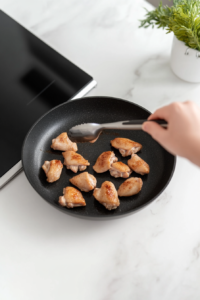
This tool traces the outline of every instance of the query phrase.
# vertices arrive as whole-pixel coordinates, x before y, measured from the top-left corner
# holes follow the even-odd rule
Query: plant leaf
[[[150,26],[166,29],[167,33],[174,32],[175,36],[181,41],[182,41],[189,47],[200,51],[200,0],[173,0],[173,7],[163,6],[161,1],[159,5],[154,11],[147,11],[145,20],[141,20],[140,27],[146,28]]]

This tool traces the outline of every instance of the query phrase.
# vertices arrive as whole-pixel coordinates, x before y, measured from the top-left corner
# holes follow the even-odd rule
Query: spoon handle
[[[147,121],[148,120],[127,120],[129,121],[125,121],[115,122],[111,123],[101,124],[103,129],[115,129],[132,130],[141,130],[142,128],[143,123]],[[164,128],[167,128],[168,124],[165,120],[158,119],[160,120],[151,120],[148,122],[155,122]]]
[[[126,125],[141,125],[145,122],[149,120],[131,120],[129,121],[125,121],[121,124]],[[161,119],[156,119],[158,120],[150,120],[150,122],[155,122],[161,126],[166,128],[168,124],[166,121]]]

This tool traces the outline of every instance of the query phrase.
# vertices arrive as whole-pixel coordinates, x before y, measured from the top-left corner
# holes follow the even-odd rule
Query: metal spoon
[[[87,123],[79,125],[77,125],[73,127],[69,130],[68,135],[71,141],[76,142],[95,142],[102,131],[102,130],[106,129],[110,129],[131,130],[141,130],[142,128],[142,124],[148,120],[131,120],[129,121],[124,121],[109,123],[100,124],[94,123]],[[157,123],[161,126],[165,128],[167,128],[168,124],[165,120],[150,120]]]

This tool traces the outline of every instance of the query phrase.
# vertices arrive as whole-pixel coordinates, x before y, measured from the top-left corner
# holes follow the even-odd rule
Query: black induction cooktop
[[[0,155],[1,159],[0,168],[0,189],[21,167],[21,147],[26,134],[35,121],[45,113],[54,107],[73,98],[79,98],[84,95],[97,84],[92,77],[54,50],[6,14],[0,10],[0,113]],[[67,39],[63,42],[67,43]]]

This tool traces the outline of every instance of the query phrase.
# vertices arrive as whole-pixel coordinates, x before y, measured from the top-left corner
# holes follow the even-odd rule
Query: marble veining
[[[171,182],[163,193],[152,203],[141,211],[126,217],[110,221],[88,221],[68,216],[57,211],[41,199],[29,184],[23,172],[0,191],[0,300],[45,300],[77,300],[81,299],[94,300],[200,300],[200,217],[200,170],[184,159],[178,158],[175,172]],[[149,9],[153,6],[142,0],[81,0],[40,0],[28,1],[0,0],[0,7],[12,17],[66,57],[94,76],[99,85],[89,95],[105,95],[126,99],[143,106],[151,111],[170,102],[192,99],[200,105],[200,85],[187,83],[177,78],[172,72],[169,65],[171,46],[173,34],[166,35],[163,30],[139,29],[139,19],[143,19],[145,12],[144,7]]]

